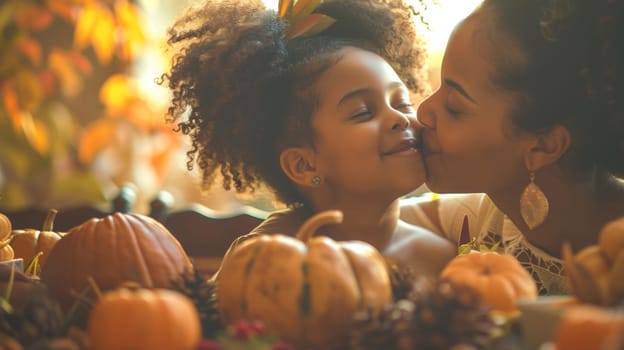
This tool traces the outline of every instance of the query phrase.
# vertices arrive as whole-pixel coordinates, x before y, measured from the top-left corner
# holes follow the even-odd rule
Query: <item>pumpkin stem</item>
[[[304,222],[298,231],[295,237],[301,241],[306,242],[313,237],[317,230],[321,227],[328,224],[337,224],[343,222],[343,215],[342,211],[338,210],[328,210],[316,214]]]
[[[87,279],[88,283],[93,290],[97,298],[97,300],[101,299],[102,295],[102,291],[101,290],[94,279],[90,276]]]
[[[43,225],[42,232],[45,231],[53,231],[53,229],[54,221],[58,212],[57,210],[52,208],[53,209],[49,209]]]

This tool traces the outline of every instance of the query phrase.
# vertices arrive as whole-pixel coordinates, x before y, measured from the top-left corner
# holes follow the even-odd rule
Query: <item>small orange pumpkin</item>
[[[192,268],[189,258],[178,241],[162,224],[150,217],[138,214],[115,213],[102,218],[93,218],[73,228],[60,239],[49,255],[47,262],[42,268],[41,279],[66,308],[75,300],[72,294],[83,291],[88,285],[88,278],[91,277],[101,289],[106,290],[118,287],[125,281],[134,281],[147,288],[166,288],[171,286],[172,280],[178,277],[184,271]]]
[[[557,350],[577,350],[600,349],[620,349],[623,344],[622,334],[624,334],[624,315],[604,307],[601,307],[589,304],[582,304],[570,307],[563,315],[557,324],[554,341]]]
[[[185,296],[172,290],[160,289],[151,290],[138,288],[129,288],[123,287],[103,294],[90,312],[88,324],[88,332],[90,348],[94,350],[195,350],[201,337],[201,329],[199,315],[193,303]]]
[[[301,346],[325,346],[343,337],[351,326],[353,313],[361,306],[376,313],[393,300],[390,280],[384,258],[374,247],[364,242],[356,241],[337,242],[325,236],[311,237],[321,225],[338,223],[342,221],[342,213],[338,211],[328,211],[317,214],[304,223],[295,238],[281,234],[256,235],[233,247],[224,258],[217,279],[217,300],[222,321],[226,324],[232,324],[239,320],[247,319],[260,320],[272,331],[277,333],[281,338]]]
[[[13,230],[11,234],[11,245],[15,253],[15,258],[22,258],[25,264],[31,260],[39,252],[44,253],[39,257],[38,264],[40,267],[44,265],[50,251],[62,236],[63,234],[53,231],[53,226],[57,213],[56,209],[50,209],[47,214],[41,231],[33,229],[25,229]],[[36,275],[41,271],[35,271]]]
[[[490,252],[471,251],[467,254],[457,256],[448,263],[441,273],[441,278],[447,278],[460,285],[471,287],[477,291],[485,302],[498,311],[511,314],[518,311],[517,302],[522,299],[535,299],[537,295],[537,287],[532,277],[513,256]]]

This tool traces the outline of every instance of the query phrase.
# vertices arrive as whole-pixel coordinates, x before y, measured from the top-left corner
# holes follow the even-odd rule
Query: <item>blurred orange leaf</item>
[[[83,75],[87,75],[91,73],[93,69],[91,62],[83,55],[81,53],[74,51],[65,51],[65,56]]]
[[[56,89],[57,80],[54,74],[51,70],[47,69],[42,71],[39,75],[39,80],[45,96],[52,96],[54,93]]]
[[[101,101],[109,110],[116,111],[123,109],[130,103],[131,99],[135,95],[136,88],[131,78],[126,75],[120,74],[114,74],[107,79],[101,86],[99,95]]]
[[[107,8],[101,6],[98,15],[97,25],[95,26],[91,40],[91,43],[94,49],[99,62],[103,64],[108,64],[111,60],[114,52],[117,36],[115,22],[112,12]]]
[[[76,4],[71,1],[65,0],[46,0],[46,6],[52,13],[56,14],[66,20],[71,21],[74,19],[75,15],[75,11],[74,11]]]
[[[100,119],[86,127],[82,135],[79,143],[78,154],[79,160],[84,164],[90,164],[98,153],[108,145],[114,137],[117,127],[113,119]]]
[[[98,21],[98,17],[100,12],[99,7],[95,4],[86,5],[80,10],[75,27],[73,42],[74,47],[78,49],[84,49],[90,44]]]
[[[12,123],[15,130],[21,129],[22,122],[21,121],[21,113],[18,102],[18,97],[11,83],[5,83],[2,87],[2,93],[4,106],[6,111],[10,118]]]
[[[49,26],[53,19],[53,15],[46,7],[39,5],[32,4],[28,4],[20,7],[15,13],[14,18],[16,25],[20,28],[27,29],[35,31],[43,30]]]
[[[64,52],[58,49],[54,49],[48,56],[48,65],[51,71],[58,77],[62,93],[66,96],[74,96],[82,89],[83,85],[82,79],[80,78],[70,60],[69,60]]]
[[[30,143],[34,150],[43,155],[48,153],[50,147],[48,131],[45,125],[41,122],[39,120],[35,120],[30,113],[24,113],[22,119],[22,125],[24,134],[28,142]]]
[[[40,44],[35,40],[25,37],[21,37],[16,43],[16,48],[27,58],[36,66],[40,66],[42,59],[42,50]]]

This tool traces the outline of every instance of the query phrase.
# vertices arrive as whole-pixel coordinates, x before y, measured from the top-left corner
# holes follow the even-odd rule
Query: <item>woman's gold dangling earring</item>
[[[523,192],[520,199],[520,209],[522,217],[528,227],[532,230],[542,224],[545,220],[549,211],[549,202],[542,190],[535,183],[535,172],[530,172],[530,182],[526,187]]]

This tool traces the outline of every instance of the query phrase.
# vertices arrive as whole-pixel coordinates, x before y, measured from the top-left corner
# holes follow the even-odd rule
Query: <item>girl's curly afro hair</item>
[[[315,107],[315,97],[311,88],[318,76],[336,61],[342,48],[352,46],[372,51],[384,58],[397,72],[409,89],[421,94],[426,86],[422,77],[425,55],[423,42],[416,32],[417,24],[424,23],[420,11],[401,0],[326,0],[314,11],[333,17],[337,22],[318,35],[287,40],[285,23],[274,10],[265,8],[261,0],[209,0],[200,8],[192,8],[173,25],[169,32],[168,44],[174,51],[171,70],[160,78],[160,82],[172,91],[172,101],[168,111],[168,122],[175,123],[181,132],[191,137],[192,143],[187,164],[191,169],[196,161],[201,171],[204,187],[212,186],[218,169],[222,177],[224,188],[244,192],[252,191],[264,184],[273,189],[278,199],[289,205],[304,202],[294,185],[281,170],[279,163],[279,152],[283,147],[313,143],[310,119]]]

